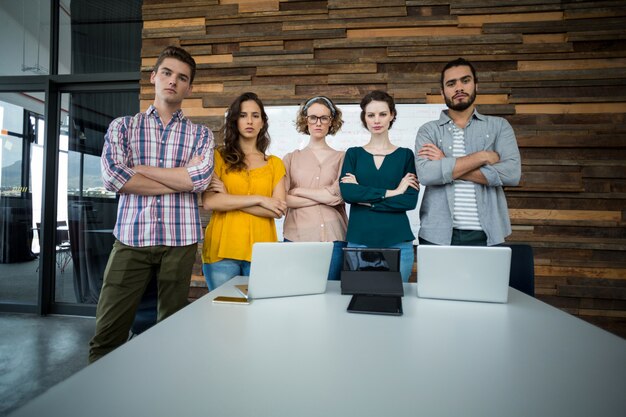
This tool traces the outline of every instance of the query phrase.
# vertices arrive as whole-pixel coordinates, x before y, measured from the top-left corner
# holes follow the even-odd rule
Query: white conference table
[[[626,341],[511,288],[508,304],[500,304],[418,299],[415,284],[405,284],[404,315],[400,317],[346,313],[350,296],[341,296],[338,282],[329,282],[327,294],[252,301],[250,305],[212,304],[215,295],[237,295],[231,284],[246,282],[239,277],[204,297],[53,388],[20,409],[13,417],[51,415],[68,417],[129,416],[251,416],[482,416],[624,416],[626,412]]]

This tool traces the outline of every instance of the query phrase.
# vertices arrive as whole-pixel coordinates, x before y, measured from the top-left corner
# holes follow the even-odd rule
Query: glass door
[[[39,149],[43,143],[43,128],[40,132],[43,109],[43,93],[4,93],[0,95],[0,285],[0,302],[19,304],[36,304],[39,286],[39,233],[38,226],[41,214],[42,153]]]
[[[65,93],[61,95],[61,107],[59,161],[58,221],[67,221],[68,248],[68,266],[65,272],[57,271],[55,302],[86,304],[96,304],[100,293],[104,271],[114,241],[113,230],[117,215],[118,198],[116,193],[108,191],[104,188],[101,176],[100,160],[106,132],[110,122],[118,116],[135,114],[137,110],[137,91],[120,91],[118,92],[87,92]]]

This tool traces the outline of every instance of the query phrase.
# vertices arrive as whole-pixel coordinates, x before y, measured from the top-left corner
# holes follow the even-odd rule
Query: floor
[[[0,264],[0,301],[4,302],[36,304],[39,283],[39,258],[28,262]],[[55,301],[62,302],[74,303],[77,301],[74,289],[74,272],[72,262],[69,262],[62,270],[57,263],[55,286]]]
[[[0,417],[6,416],[11,412],[88,365],[88,343],[94,332],[96,319],[83,317],[52,316],[42,317],[30,314],[0,313],[0,375]]]

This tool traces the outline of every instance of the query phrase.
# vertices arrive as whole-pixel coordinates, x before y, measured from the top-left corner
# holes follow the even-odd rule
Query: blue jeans
[[[402,278],[403,282],[408,282],[413,269],[414,257],[414,251],[412,242],[403,242],[395,244],[384,246],[387,248],[396,248],[400,249],[400,271]],[[348,242],[347,247],[353,247],[362,248],[369,247],[366,245],[358,244],[356,243]]]
[[[204,263],[202,268],[209,291],[211,291],[238,275],[249,276],[250,270],[250,262],[241,260],[229,259],[228,258],[212,263]]]
[[[343,241],[334,241],[333,251],[330,265],[329,269],[328,280],[340,280],[343,263],[343,248],[345,248],[347,243]],[[284,239],[284,242],[293,242],[288,239]]]

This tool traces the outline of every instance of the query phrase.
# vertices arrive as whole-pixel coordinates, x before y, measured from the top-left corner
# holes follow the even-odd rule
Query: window
[[[110,251],[111,230],[116,216],[117,196],[102,188],[99,161],[106,129],[113,118],[139,111],[139,88],[141,57],[141,0],[0,0],[0,14],[4,18],[0,27],[0,45],[3,55],[0,65],[0,128],[7,131],[0,136],[0,207],[3,211],[0,223],[0,310],[30,312],[94,315],[101,277],[98,272]],[[51,33],[58,33],[58,47],[50,47]],[[87,80],[77,74],[91,74]]]

